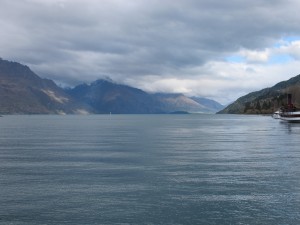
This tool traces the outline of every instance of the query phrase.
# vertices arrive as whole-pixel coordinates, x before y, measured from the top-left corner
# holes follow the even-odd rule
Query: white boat
[[[280,112],[282,111],[278,110],[277,111],[273,113],[272,117],[275,119],[280,119]]]
[[[300,111],[283,111],[285,112],[281,112],[280,115],[280,119],[288,122],[300,122]]]
[[[292,95],[290,94],[288,94],[288,103],[286,106],[279,108],[281,109],[277,111],[273,114],[273,118],[278,118],[284,121],[291,122],[300,122],[300,110],[295,107],[292,103]]]

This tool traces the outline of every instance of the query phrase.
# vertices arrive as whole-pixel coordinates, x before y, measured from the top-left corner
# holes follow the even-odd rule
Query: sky
[[[116,82],[140,88],[148,92],[184,93],[188,96],[200,96],[216,100],[223,104],[227,104],[248,93],[272,86],[279,82],[300,74],[300,0],[229,0],[225,1],[215,0],[12,0],[0,0],[0,57],[12,61],[16,61],[27,65],[41,77],[52,79],[61,86],[73,86],[108,77]]]

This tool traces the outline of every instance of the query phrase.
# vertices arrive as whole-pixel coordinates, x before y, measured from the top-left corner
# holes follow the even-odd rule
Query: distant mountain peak
[[[73,88],[65,89],[59,88],[52,80],[39,78],[29,67],[16,62],[12,62],[0,59],[0,114],[9,114],[13,113],[22,114],[50,114],[67,114],[78,113],[82,114],[91,113],[149,113],[195,112],[207,112],[211,113],[217,110],[210,105],[208,100],[190,98],[180,93],[162,93],[150,94],[140,89],[122,84],[118,84],[108,77],[104,77],[89,84],[81,84]]]
[[[107,84],[113,84],[115,83],[111,80],[103,79],[98,79],[96,80],[91,83],[90,84],[90,85],[94,85]]]
[[[63,114],[74,113],[82,111],[89,111],[88,107],[85,107],[83,104],[79,103],[70,96],[62,89],[55,84],[52,80],[41,78],[32,71],[31,71],[29,67],[16,62],[12,62],[5,60],[0,60],[0,114]]]

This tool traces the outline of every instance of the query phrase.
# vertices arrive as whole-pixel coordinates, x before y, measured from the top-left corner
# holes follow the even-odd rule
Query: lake
[[[216,115],[192,115],[115,115],[63,116],[39,115],[5,116],[0,118],[0,224],[123,224],[151,225],[160,224],[168,225],[186,224],[300,224],[300,124],[291,124],[275,120],[268,116]]]

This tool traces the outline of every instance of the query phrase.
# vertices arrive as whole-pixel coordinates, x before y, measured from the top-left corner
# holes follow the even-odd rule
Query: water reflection
[[[280,124],[283,129],[287,131],[288,134],[295,133],[300,133],[300,123],[291,123],[283,121],[280,121]]]

